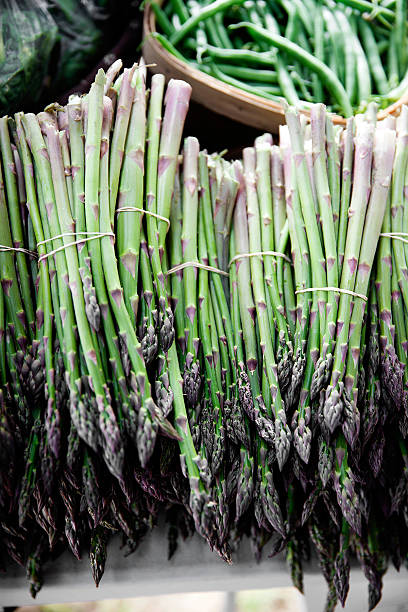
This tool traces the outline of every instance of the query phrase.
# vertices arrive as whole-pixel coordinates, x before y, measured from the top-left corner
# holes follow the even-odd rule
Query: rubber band
[[[384,233],[380,233],[380,237],[387,237],[392,239],[399,240],[403,242],[408,244],[408,233],[398,232],[388,232]]]
[[[0,252],[20,252],[25,254],[34,258],[37,258],[37,253],[33,251],[22,248],[14,247],[9,247],[5,245],[0,245]]]
[[[95,239],[105,237],[113,237],[115,240],[115,234],[112,232],[67,232],[60,234],[37,243],[37,247],[67,236],[76,236],[83,235],[87,237],[82,238],[63,245],[49,252],[44,254],[39,257],[38,262],[39,263],[44,260],[57,253],[62,251],[71,246],[79,245],[85,242]]]
[[[174,273],[184,269],[188,267],[194,267],[212,272],[214,272],[222,275],[228,277],[229,275],[228,273],[220,269],[198,262],[192,261],[188,262],[185,262],[175,266],[168,271],[167,270],[166,276]]]
[[[290,258],[286,255],[284,253],[273,251],[261,251],[257,252],[245,253],[235,255],[230,261],[228,265],[228,267],[230,267],[234,261],[235,261],[242,258],[246,258],[250,257],[257,256],[269,255],[283,258],[284,259],[291,264],[292,262]]]
[[[368,300],[367,296],[355,292],[350,290],[341,288],[333,287],[323,287],[321,288],[311,288],[296,290],[294,294],[300,294],[309,292],[326,291],[332,291],[338,293],[342,293],[356,297],[357,297],[367,302]]]
[[[170,220],[167,218],[156,213],[136,207],[128,206],[117,208],[116,213],[117,214],[124,212],[140,212],[138,213],[149,215],[158,219],[166,223],[167,223],[169,229],[170,227]]]

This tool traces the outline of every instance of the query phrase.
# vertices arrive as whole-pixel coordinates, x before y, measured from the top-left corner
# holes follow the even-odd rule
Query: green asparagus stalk
[[[357,273],[361,242],[361,237],[368,201],[371,177],[371,167],[373,146],[374,128],[372,124],[362,121],[357,128],[354,162],[354,173],[358,180],[354,181],[349,210],[349,216],[344,260],[340,285],[341,288],[353,292]],[[337,337],[330,383],[325,392],[324,419],[331,432],[338,426],[343,411],[343,398],[345,366],[347,359],[351,301],[351,294],[341,292],[339,304],[337,322]]]
[[[120,177],[119,192],[116,213],[122,208],[130,207],[141,209],[137,211],[129,211],[117,214],[117,233],[119,269],[120,277],[124,292],[125,302],[130,316],[135,320],[139,303],[138,286],[138,266],[140,242],[140,234],[144,196],[143,184],[144,180],[144,159],[146,120],[146,94],[145,83],[142,71],[137,70],[135,90],[125,146],[122,171]]]
[[[260,336],[260,345],[262,353],[262,362],[261,366],[267,378],[271,396],[273,413],[275,418],[275,446],[280,470],[288,458],[290,446],[290,436],[286,421],[285,407],[283,402],[277,374],[277,369],[271,339],[270,325],[267,314],[265,288],[263,278],[262,256],[257,255],[250,257],[251,277],[257,318]],[[244,170],[244,176],[246,189],[248,222],[249,252],[255,253],[262,251],[259,216],[259,208],[255,183],[255,171],[256,165],[254,149],[248,148],[243,150]],[[268,417],[272,416],[271,406],[266,405]]]

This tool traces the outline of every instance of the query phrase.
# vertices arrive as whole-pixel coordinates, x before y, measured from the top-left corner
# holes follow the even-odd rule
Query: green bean
[[[209,56],[215,58],[225,61],[237,62],[241,66],[245,63],[251,64],[254,66],[264,66],[275,67],[276,63],[276,54],[268,52],[262,53],[244,49],[236,49],[232,50],[219,48],[212,45],[208,45],[206,51]],[[188,42],[192,49],[196,49],[196,42],[189,38],[187,42]]]
[[[174,45],[178,44],[186,35],[202,21],[204,21],[218,12],[223,10],[235,4],[240,4],[244,2],[244,0],[216,0],[202,8],[199,14],[190,17],[184,22],[179,30],[175,31],[170,38],[170,42]]]
[[[387,51],[389,44],[389,40],[387,39],[385,40],[380,40],[377,44],[377,49],[380,56],[386,51]]]
[[[212,44],[218,47],[224,47],[223,43],[220,37],[213,18],[210,18],[206,20],[204,24],[203,24],[208,35],[208,37],[211,43]]]
[[[408,70],[407,70],[402,80],[398,86],[391,90],[384,96],[382,98],[387,104],[392,102],[396,102],[400,97],[407,93],[408,87]]]
[[[214,19],[216,26],[218,30],[219,36],[222,42],[222,46],[225,48],[234,49],[233,45],[229,37],[228,31],[224,25],[223,17],[222,13],[215,13]]]
[[[397,47],[396,34],[395,30],[393,30],[390,37],[390,43],[388,49],[387,57],[388,69],[388,78],[389,90],[397,87],[399,81],[398,64],[398,58]]]
[[[406,47],[407,43],[406,39],[407,31],[407,0],[396,0],[395,26],[393,32],[395,33],[396,47],[398,60],[399,78],[405,73],[407,54]]]
[[[314,100],[312,96],[308,90],[304,79],[302,76],[295,71],[291,71],[290,76],[293,82],[298,88],[302,98],[307,101],[310,102],[314,102]]]
[[[170,2],[172,6],[174,11],[178,16],[182,24],[186,22],[189,19],[190,15],[188,10],[183,1],[184,0],[170,0]]]
[[[371,81],[369,65],[365,54],[356,33],[357,31],[357,20],[351,18],[349,27],[350,37],[350,44],[353,44],[356,60],[357,83],[358,89],[358,100],[367,102],[371,95]]]
[[[256,69],[243,66],[236,66],[234,65],[217,63],[218,68],[227,75],[232,76],[238,79],[246,80],[255,82],[257,81],[261,83],[277,83],[277,75],[276,71],[268,70]]]
[[[342,31],[339,27],[332,11],[324,7],[323,10],[323,19],[326,25],[329,36],[332,43],[332,55],[336,69],[335,71],[342,83],[345,83],[345,68],[344,45],[344,39]]]
[[[283,60],[277,55],[276,64],[278,80],[283,95],[289,103],[295,105],[299,103],[299,98],[295,87]],[[277,23],[272,14],[266,11],[264,6],[260,5],[260,9],[262,12],[263,23],[260,16],[256,11],[252,11],[250,16],[252,23],[256,23],[261,29],[264,24],[267,30],[274,34],[274,33],[279,34],[279,28]],[[260,39],[263,44],[263,48],[267,48],[267,44],[260,36]]]
[[[157,22],[164,34],[168,37],[174,32],[174,28],[166,14],[159,6],[156,2],[152,2],[151,7],[154,13]]]
[[[386,75],[384,70],[373,33],[369,25],[362,19],[359,24],[359,28],[361,35],[366,56],[370,58],[370,69],[379,94],[385,94],[389,88]]]
[[[371,2],[368,0],[336,0],[336,2],[349,6],[363,13],[369,13],[377,17],[381,15],[389,17],[393,19],[395,18],[395,12],[381,5],[376,2]]]
[[[284,35],[290,40],[296,41],[300,28],[300,21],[298,17],[297,12],[293,10],[292,5],[288,5],[292,8],[288,14],[288,19]]]
[[[332,93],[342,111],[346,117],[351,116],[353,112],[349,98],[343,86],[336,75],[324,64],[321,61],[305,51],[298,45],[290,41],[279,35],[272,34],[266,30],[245,22],[229,26],[232,29],[245,27],[252,35],[255,33],[269,42],[275,47],[287,52],[288,54],[301,62],[311,70],[320,76],[328,90]]]
[[[162,34],[155,32],[153,32],[151,36],[157,40],[163,47],[164,49],[173,55],[179,60],[184,62],[188,62],[188,59],[181,54]]]
[[[350,38],[354,35],[346,15],[341,10],[337,10],[335,13],[339,26],[343,33],[344,38],[345,56],[345,89],[352,103],[358,100],[357,79],[357,58],[355,52],[354,45],[349,42]]]
[[[312,48],[309,41],[309,37],[305,35],[305,32],[301,29],[298,34],[298,41],[300,46],[305,50],[310,53],[312,53]]]
[[[297,13],[309,37],[313,35],[314,28],[313,25],[313,15],[310,14],[305,6],[304,2],[301,0],[291,0],[296,8]]]
[[[257,81],[246,81],[246,84],[249,86],[264,92],[269,93],[275,96],[281,96],[281,89],[279,85],[268,85],[264,83],[260,83]]]
[[[217,64],[212,64],[211,67],[214,78],[215,77],[229,85],[236,87],[257,96],[261,95],[261,96],[279,103],[281,102],[281,97],[264,92],[260,92],[258,87],[253,87],[245,83],[227,75],[220,70],[216,65]]]
[[[325,61],[324,50],[323,18],[322,13],[321,7],[317,4],[316,8],[314,20],[314,56],[323,63]],[[314,97],[316,101],[321,101],[324,99],[323,92],[323,87],[320,79],[318,75],[314,73],[313,78],[313,85]]]
[[[199,23],[196,32],[196,40],[197,44],[196,53],[196,58],[199,63],[201,63],[203,55],[206,49],[208,42],[206,31],[203,23]],[[188,8],[192,16],[200,12],[201,8],[200,4],[194,0],[189,0],[188,4]]]

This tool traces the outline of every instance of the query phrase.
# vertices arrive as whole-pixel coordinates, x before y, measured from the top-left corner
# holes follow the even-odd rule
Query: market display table
[[[133,597],[188,592],[219,591],[234,591],[291,586],[290,577],[283,557],[268,559],[266,546],[264,558],[259,565],[255,562],[248,541],[243,542],[238,553],[234,555],[234,563],[229,566],[210,550],[205,542],[197,536],[181,543],[172,560],[167,561],[167,535],[165,529],[156,528],[143,542],[134,554],[126,558],[120,548],[120,538],[111,539],[105,573],[97,590],[94,585],[87,556],[79,563],[71,554],[65,554],[54,562],[48,563],[44,569],[45,584],[35,600],[37,604],[129,598]],[[391,567],[384,579],[383,597],[376,610],[390,612],[408,612],[408,574],[404,568],[399,574]],[[24,570],[16,567],[10,569],[7,574],[0,576],[0,606],[32,605]],[[305,612],[319,612],[323,611],[326,595],[326,585],[316,565],[312,563],[305,571]],[[367,609],[367,584],[362,572],[356,567],[352,572],[350,590],[345,610],[352,612],[362,612]]]

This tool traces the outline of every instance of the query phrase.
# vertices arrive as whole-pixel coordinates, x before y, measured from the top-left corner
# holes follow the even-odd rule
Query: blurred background
[[[95,602],[33,606],[28,606],[17,608],[4,608],[4,612],[192,612],[306,612],[306,607],[303,598],[295,588],[288,587],[254,591],[243,591],[234,593],[216,592],[177,594],[170,595],[119,600],[110,600]]]

